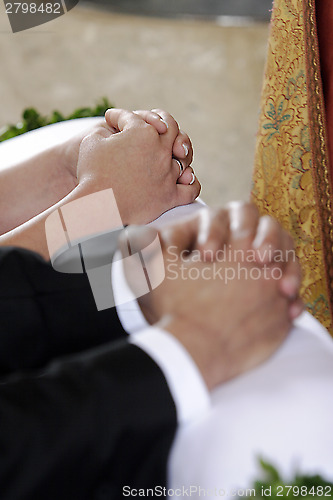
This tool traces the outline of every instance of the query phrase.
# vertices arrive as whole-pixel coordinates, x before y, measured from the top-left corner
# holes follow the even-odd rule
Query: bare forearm
[[[37,155],[23,162],[0,171],[0,213],[5,214],[1,219],[0,224],[0,234],[3,234],[26,222],[53,205],[70,193],[75,186],[75,179],[66,164],[65,149],[63,145],[59,145]]]
[[[30,219],[24,223],[0,236],[0,246],[16,246],[40,253],[47,261],[50,257],[46,238],[45,223],[50,214],[67,203],[74,201],[90,193],[90,191],[87,191],[84,186],[78,186],[74,189],[57,203],[53,205],[35,217]],[[55,238],[58,236],[55,233]],[[93,231],[93,224],[92,226],[92,233]]]

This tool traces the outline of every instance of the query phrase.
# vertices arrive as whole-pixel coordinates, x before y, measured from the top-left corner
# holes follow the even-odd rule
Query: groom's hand
[[[289,238],[279,225],[268,218],[260,218],[255,208],[251,205],[238,203],[216,212],[205,210],[199,215],[180,223],[166,227],[160,231],[160,239],[163,251],[166,276],[161,286],[138,300],[146,316],[152,323],[157,321],[183,344],[199,367],[207,384],[211,388],[257,365],[269,357],[283,341],[290,328],[293,317],[301,312],[302,308],[296,298],[301,277],[298,262],[290,263],[282,259],[292,247]],[[142,247],[146,247],[152,230],[148,227],[142,234],[138,229],[134,230],[131,246],[138,251],[143,234]],[[286,294],[282,285],[285,279],[293,284],[294,289],[291,297],[288,289]],[[135,287],[132,273],[128,270],[130,285]],[[281,258],[275,263],[274,256],[279,249]]]

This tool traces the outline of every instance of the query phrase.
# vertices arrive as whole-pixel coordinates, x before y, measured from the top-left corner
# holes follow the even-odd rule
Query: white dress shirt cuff
[[[179,341],[167,332],[157,327],[150,327],[131,335],[128,341],[144,350],[159,366],[164,374],[174,400],[177,409],[178,423],[183,424],[196,419],[203,415],[210,405],[210,395],[201,375],[195,363],[187,351]]]

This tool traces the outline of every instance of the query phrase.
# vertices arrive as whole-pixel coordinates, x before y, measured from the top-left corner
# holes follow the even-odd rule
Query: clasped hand
[[[298,294],[301,280],[300,267],[294,253],[292,239],[275,220],[267,216],[260,218],[256,208],[250,204],[234,202],[225,208],[217,211],[204,209],[197,215],[176,224],[167,226],[158,232],[164,257],[165,277],[161,285],[139,299],[139,304],[148,321],[161,326],[179,340],[191,355],[201,372],[209,389],[254,367],[267,359],[282,343],[291,327],[293,320],[301,313],[303,306]],[[120,243],[123,254],[127,256],[129,246],[133,254],[146,247],[156,236],[156,230],[149,228],[129,228]],[[135,294],[138,285],[135,270],[128,264],[125,270],[127,279]],[[154,272],[154,258],[156,261],[156,273],[160,273],[160,260],[158,255],[151,253],[148,272]],[[227,270],[233,270],[232,279],[223,279]],[[172,273],[168,263],[172,247]],[[252,255],[250,260],[245,255]]]
[[[153,220],[166,211],[176,206],[192,203],[199,194],[200,185],[190,166],[193,156],[191,142],[187,135],[179,130],[178,124],[171,115],[161,110],[131,112],[118,109],[109,109],[105,115],[105,120],[92,132],[83,139],[80,146],[76,172],[78,185],[87,194],[105,189],[112,188],[124,224],[145,223]],[[184,170],[180,172],[180,166],[175,157],[181,162]]]

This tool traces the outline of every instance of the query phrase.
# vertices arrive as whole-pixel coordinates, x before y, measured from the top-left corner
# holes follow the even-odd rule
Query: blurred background
[[[0,1],[0,52],[1,70],[0,91],[0,126],[19,121],[23,108],[34,107],[46,115],[55,109],[67,114],[82,106],[92,106],[105,95],[116,106],[130,109],[163,108],[172,113],[192,140],[195,152],[194,167],[203,185],[202,197],[208,204],[217,205],[232,199],[249,197],[259,102],[266,52],[271,0],[101,0],[86,2],[82,1],[70,12],[47,24],[15,34],[11,32],[4,6]]]

